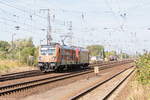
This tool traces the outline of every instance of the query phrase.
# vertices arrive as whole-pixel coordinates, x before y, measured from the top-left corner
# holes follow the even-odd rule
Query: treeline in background
[[[38,48],[40,47],[34,45],[33,42],[32,38],[28,38],[24,39],[18,39],[14,41],[10,42],[4,41],[0,41],[0,59],[3,60],[10,60],[14,62],[16,61],[17,63],[21,64],[34,65],[34,67],[37,63],[38,55],[38,50],[39,52]],[[106,58],[107,58],[112,55],[112,56],[116,56],[120,59],[125,59],[129,58],[129,55],[125,53],[121,53],[117,54],[116,51],[105,51],[105,50],[104,46],[100,45],[89,45],[91,46],[87,46],[87,50],[88,48],[90,52],[90,57],[96,56],[100,56],[103,60]]]
[[[12,68],[17,66],[21,66],[25,65],[28,66],[35,66],[37,65],[37,61],[38,57],[39,47],[34,45],[33,42],[32,38],[27,38],[25,39],[18,39],[12,42],[4,41],[0,41],[0,70]],[[145,53],[140,55],[139,53],[138,57],[135,63],[137,67],[137,78],[140,83],[145,84],[149,84],[150,82],[150,53],[145,51]],[[107,59],[110,56],[117,56],[119,60],[120,59],[126,59],[131,58],[131,56],[125,53],[121,52],[118,55],[116,51],[105,51],[105,50],[104,46],[100,45],[89,45],[91,46],[87,46],[87,50],[88,48],[90,52],[90,57],[96,56],[100,56],[102,59],[103,60]]]
[[[29,38],[25,39],[19,39],[12,42],[2,41],[0,41],[0,66],[8,67],[9,66],[29,65],[32,66],[37,64],[38,48],[39,47],[35,47],[35,44],[34,46],[32,38]]]

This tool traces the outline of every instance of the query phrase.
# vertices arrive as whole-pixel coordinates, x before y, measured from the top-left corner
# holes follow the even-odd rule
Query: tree
[[[31,65],[34,64],[35,61],[34,60],[37,56],[37,48],[34,46],[32,38],[28,38],[26,39],[19,39],[15,41],[14,42],[15,48],[12,52],[14,55],[14,59],[16,59],[20,61],[22,63]],[[28,63],[31,62],[31,59],[29,58],[33,58],[32,61],[32,63]]]
[[[19,39],[14,42],[15,44],[15,50],[16,54],[15,52],[17,59],[20,59],[18,60],[22,62],[20,63],[24,63],[29,64],[30,59],[28,59],[32,57],[35,58],[36,54],[35,52],[36,50],[35,46],[34,46],[32,38],[29,38],[25,39]],[[31,66],[31,63],[30,64]]]
[[[136,79],[141,83],[144,85],[148,84],[146,85],[150,84],[150,53],[149,52],[145,52],[144,54],[139,56],[139,58],[135,61],[137,62],[135,62],[137,67],[136,72],[136,76],[137,78]]]
[[[87,48],[90,52],[90,55],[93,56],[98,56],[105,57],[104,48],[104,46],[100,45],[89,45],[91,46],[87,46]]]
[[[117,56],[117,55],[116,51],[106,51],[105,54],[106,58],[109,58],[111,56]]]
[[[32,38],[29,38],[25,39],[19,39],[14,42],[15,46],[15,47],[20,48],[30,47],[34,47],[33,41]]]
[[[4,41],[0,41],[0,51],[4,51],[8,52],[9,48],[10,48],[10,44],[8,42]]]
[[[128,54],[124,53],[121,53],[117,56],[122,59],[126,59],[130,57]]]
[[[26,47],[22,49],[20,53],[21,55],[20,59],[21,57],[21,62],[23,63],[30,64],[28,63],[29,61],[29,56],[33,56],[34,58],[35,54],[34,56],[35,52],[35,48],[31,47]]]
[[[11,47],[9,43],[5,41],[0,41],[0,58],[3,59],[7,58],[8,53],[10,48]]]
[[[26,64],[30,64],[31,65],[35,63],[37,63],[38,50],[39,49],[35,47],[33,43],[32,38],[29,38],[25,39],[19,39],[14,41],[14,45],[12,49],[11,45],[8,42],[4,41],[0,41],[0,58],[2,59],[6,59],[17,60],[22,63]],[[32,63],[29,63],[30,62]]]

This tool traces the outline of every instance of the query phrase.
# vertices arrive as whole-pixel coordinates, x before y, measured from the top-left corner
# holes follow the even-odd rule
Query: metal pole
[[[14,48],[14,36],[17,34],[13,33],[12,36],[12,50],[11,48],[12,52]],[[13,61],[13,52],[11,55],[12,58],[11,58]]]
[[[41,9],[39,10],[47,11],[47,19],[48,23],[47,34],[46,38],[47,36],[47,45],[50,45],[52,39],[51,34],[51,27],[50,14],[50,9]]]
[[[48,9],[48,20],[47,18],[48,22],[48,26],[47,39],[47,44],[50,45],[51,39],[51,29],[50,16],[50,9]]]
[[[15,33],[13,33],[12,36],[12,50],[14,47],[14,39]]]
[[[21,58],[20,47],[19,48],[19,65],[21,62]]]
[[[69,21],[69,26],[68,31],[69,29],[69,35],[68,33],[70,40],[69,41],[69,45],[73,45],[73,39],[72,26],[72,21]]]

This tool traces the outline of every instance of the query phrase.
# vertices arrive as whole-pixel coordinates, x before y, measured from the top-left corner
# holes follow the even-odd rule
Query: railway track
[[[52,77],[50,77],[42,79],[25,82],[21,82],[16,84],[13,84],[5,86],[1,86],[0,89],[0,96],[4,96],[15,92],[31,88],[35,88],[34,87],[50,83],[62,80],[69,78],[74,77],[81,75],[86,74],[93,72],[92,70],[88,71],[78,72],[66,74]]]
[[[93,72],[93,70],[89,69],[80,71],[76,72],[73,72],[65,74],[52,77],[52,76],[46,78],[38,79],[26,82],[20,82],[15,84],[11,84],[3,86],[0,87],[0,97],[3,97],[17,92],[20,91],[33,88],[39,86],[51,83],[62,80],[67,79],[72,77],[76,77],[81,75],[88,74]],[[126,63],[130,63],[132,61],[124,61],[126,62],[112,63],[107,65],[107,69],[108,68],[119,65],[119,64],[121,65]],[[101,66],[101,70],[106,69],[106,65],[105,64],[102,68]]]
[[[42,71],[37,70],[33,70],[31,71],[27,71],[15,73],[8,74],[2,75],[0,77],[0,82],[4,82],[5,81],[19,79],[24,78],[37,76],[44,75],[46,74],[41,72]],[[96,66],[104,66],[102,67],[107,66],[111,64],[115,64],[118,63],[118,64],[123,62],[127,63],[125,62],[130,62],[130,60],[128,61],[129,60],[125,61],[119,61],[109,62],[105,62],[98,64],[92,64],[88,65],[91,67]],[[48,74],[50,73],[45,73]]]
[[[30,71],[26,71],[22,72],[14,73],[9,74],[1,75],[0,80],[0,82],[11,80],[23,78],[31,77],[36,76],[37,76],[45,74],[43,73],[38,70],[34,70]]]
[[[103,99],[106,100],[120,87],[118,86],[121,86],[125,80],[127,80],[129,77],[134,71],[133,69],[121,82],[120,80],[120,83],[111,90]]]
[[[105,84],[116,77],[120,75],[126,71],[134,67],[135,66],[131,66],[130,68],[125,69],[122,71],[118,73],[103,81],[98,83],[95,85],[85,90],[84,90],[71,98],[69,99],[72,100],[80,100],[81,97],[81,100],[85,100],[84,97],[85,96],[95,90],[99,87]],[[130,73],[128,73],[126,77],[121,80],[118,85],[114,86],[112,90],[111,90],[105,95],[103,95],[105,96],[98,99],[102,100],[106,100],[109,99],[110,96],[114,93],[117,88],[118,90],[118,88],[130,75],[134,72],[134,68]],[[95,94],[94,96],[96,96]]]

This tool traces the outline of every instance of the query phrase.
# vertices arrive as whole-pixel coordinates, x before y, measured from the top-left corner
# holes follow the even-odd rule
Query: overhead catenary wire
[[[24,13],[26,13],[30,16],[35,16],[45,20],[46,18],[47,20],[47,18],[40,15],[35,12],[34,10],[30,9],[28,10],[30,11],[26,10],[24,10],[29,8],[24,7],[22,7],[20,8],[15,6],[16,5],[10,4],[8,1],[6,4],[6,0],[4,3],[4,1],[0,1],[0,4],[2,4],[9,7],[13,8]],[[61,22],[62,24],[63,21],[56,19],[54,19],[58,22]],[[25,8],[26,9],[23,9],[21,8]],[[38,12],[39,12],[39,11],[38,10]]]
[[[46,17],[41,16],[37,14],[34,12],[30,12],[26,10],[18,8],[19,7],[14,6],[4,2],[0,1],[0,3],[12,8],[16,9],[20,11],[25,12],[31,14],[32,14],[41,18],[46,19]]]
[[[19,31],[20,30],[21,30],[32,33],[33,32],[28,29],[25,29],[25,27],[20,27]],[[12,26],[12,25],[4,22],[0,20],[0,23],[5,24],[5,26]],[[15,30],[15,25],[14,27],[10,27],[11,30],[9,31],[5,31],[8,32],[12,32],[10,31]],[[35,30],[37,34],[39,32],[40,34],[40,31],[39,30]],[[4,30],[6,30],[5,28]],[[17,26],[17,25],[16,24],[16,26]],[[42,30],[41,29],[41,31],[42,31]]]
[[[29,24],[24,23],[13,20],[6,18],[0,17],[0,19],[11,22],[19,24],[24,25],[31,28],[31,27],[38,30],[41,30],[43,28],[33,26]]]
[[[7,17],[12,18],[12,17],[17,18],[21,18],[19,15],[7,12],[7,11],[1,8],[0,9],[1,12],[2,10],[3,14],[8,14],[10,16],[7,16]],[[25,18],[26,19],[30,21],[30,22],[34,22],[39,24],[39,26],[47,27],[44,25],[42,25],[44,24],[39,22],[39,21],[33,19],[33,17],[31,21],[29,18],[31,16],[24,16]],[[6,17],[5,17],[5,18],[6,18]]]
[[[12,6],[16,7],[23,10],[22,12],[20,9],[21,12],[26,13],[28,14],[29,18],[26,19],[28,20],[32,19],[33,20],[36,15],[33,15],[33,17],[30,17],[30,15],[34,14],[34,10],[29,11],[26,5],[25,9],[24,7],[19,7],[21,8],[17,7],[14,3],[13,5],[9,3],[6,3]],[[120,23],[119,18],[123,18],[124,16],[121,17],[119,12],[118,14],[116,11],[115,11],[110,3],[109,1],[109,4],[111,9],[110,10],[113,16],[117,21],[120,25],[119,21]],[[82,19],[85,17],[84,13],[82,17],[82,13],[83,11],[70,10],[60,9],[60,11],[63,11],[67,13],[75,13],[80,15]],[[121,4],[116,5],[118,6],[119,11],[122,11],[122,9],[120,5]],[[123,12],[120,13],[123,14],[124,14],[124,10]],[[28,24],[33,24],[31,23],[27,22],[29,23]],[[22,26],[24,27],[27,25]],[[37,15],[39,14],[37,13],[36,13]],[[6,1],[1,1],[4,2]],[[32,26],[31,28],[33,29]],[[112,31],[115,32],[117,31]],[[88,13],[90,13],[89,11]],[[16,15],[18,15],[17,13]],[[40,16],[39,18],[41,18]],[[28,23],[24,23],[26,24]],[[92,31],[91,29],[90,31]]]

